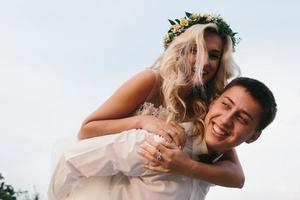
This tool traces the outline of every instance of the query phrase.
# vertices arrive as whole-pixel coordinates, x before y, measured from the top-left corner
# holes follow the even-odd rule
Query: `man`
[[[192,156],[195,160],[195,154],[206,153],[221,155],[244,142],[251,143],[258,139],[263,129],[275,119],[277,108],[272,92],[263,84],[257,80],[246,78],[237,78],[227,85],[220,97],[212,103],[205,119],[206,128],[202,144],[195,145],[195,142],[189,139],[183,151],[191,157],[188,157],[174,145],[159,141],[161,138],[147,139],[148,143],[143,145],[139,153],[157,165],[147,163],[146,168],[156,171],[177,173],[185,176],[174,175],[167,173],[158,174],[152,171],[144,170],[145,160],[137,155],[137,148],[150,135],[141,129],[141,134],[129,132],[107,137],[104,141],[103,136],[96,139],[86,140],[76,147],[65,153],[52,178],[49,190],[49,199],[78,199],[82,198],[89,199],[95,198],[110,199],[204,199],[209,187],[208,183],[199,180],[199,174],[203,166],[197,161],[191,159]]]
[[[244,142],[251,143],[257,140],[261,134],[263,129],[273,121],[276,115],[277,107],[273,94],[266,86],[259,81],[247,78],[237,78],[228,84],[224,90],[221,96],[212,103],[208,112],[205,118],[205,124],[206,130],[204,136],[204,140],[209,153],[219,155]],[[156,148],[154,149],[144,145],[142,155],[146,158],[159,165],[157,166],[145,166],[149,169],[161,172],[169,172],[199,179],[203,176],[203,173],[198,173],[203,171],[203,167],[195,160],[188,159],[171,145],[166,143],[163,145],[149,139],[149,143]],[[209,187],[201,182],[202,190]],[[158,154],[161,158],[157,160]],[[208,190],[203,190],[202,193],[203,193]],[[189,169],[185,168],[189,165]]]

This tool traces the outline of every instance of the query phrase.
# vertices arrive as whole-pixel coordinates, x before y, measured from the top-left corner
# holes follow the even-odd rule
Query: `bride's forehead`
[[[223,43],[222,39],[218,34],[214,33],[206,33],[208,34],[204,34],[204,39],[207,47],[215,49],[220,50],[223,48]]]

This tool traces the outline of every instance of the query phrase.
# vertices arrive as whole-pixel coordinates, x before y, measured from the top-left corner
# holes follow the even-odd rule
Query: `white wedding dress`
[[[92,138],[80,141],[76,144],[64,152],[59,161],[54,172],[49,186],[49,190],[48,194],[49,200],[119,200],[159,199],[168,200],[203,200],[209,189],[210,184],[206,182],[182,176],[165,173],[159,173],[144,169],[143,164],[150,163],[136,152],[138,148],[148,137],[152,137],[158,141],[163,140],[158,136],[141,129],[132,129],[121,133]],[[197,139],[189,137],[183,149],[186,154],[193,158],[198,154],[208,152],[204,143],[200,144]],[[165,118],[166,112],[163,107],[155,108],[153,104],[145,103],[136,114],[150,114],[158,117]],[[187,135],[192,131],[192,122],[186,122],[181,124],[185,129]]]

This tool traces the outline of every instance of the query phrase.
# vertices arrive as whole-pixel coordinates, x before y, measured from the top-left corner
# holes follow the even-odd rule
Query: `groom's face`
[[[233,86],[227,90],[216,100],[212,103],[208,112],[205,118],[205,125],[206,129],[205,134],[205,141],[209,150],[216,151],[222,153],[244,142],[250,143],[254,141],[259,137],[261,132],[256,130],[260,119],[261,107],[259,103],[248,93],[246,89],[240,86]]]

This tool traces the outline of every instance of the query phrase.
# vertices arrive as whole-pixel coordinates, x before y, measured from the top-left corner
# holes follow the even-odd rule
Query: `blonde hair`
[[[164,100],[164,105],[169,112],[169,115],[167,121],[172,121],[178,123],[184,120],[187,114],[194,119],[194,135],[204,134],[204,124],[203,120],[206,114],[208,105],[211,101],[213,99],[220,94],[228,79],[232,77],[235,71],[238,67],[234,62],[232,56],[232,42],[229,36],[222,37],[224,45],[221,59],[216,73],[213,79],[208,81],[208,82],[204,88],[202,77],[203,73],[204,61],[207,55],[207,51],[205,46],[204,35],[205,31],[218,33],[217,25],[210,23],[208,24],[197,24],[190,27],[183,33],[175,38],[164,52],[160,56],[151,67],[158,70],[163,80],[161,90]],[[208,99],[197,99],[192,96],[192,102],[188,104],[182,98],[180,92],[186,88],[197,88],[201,87]],[[197,51],[195,67],[190,64],[187,58],[192,49],[196,43]]]

